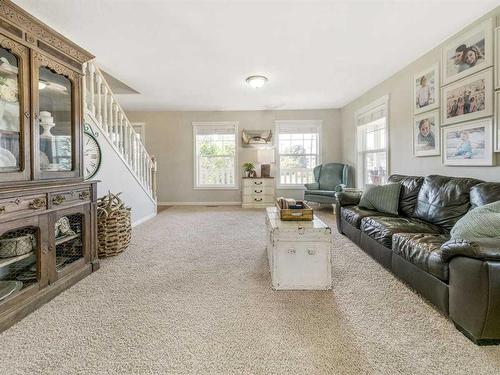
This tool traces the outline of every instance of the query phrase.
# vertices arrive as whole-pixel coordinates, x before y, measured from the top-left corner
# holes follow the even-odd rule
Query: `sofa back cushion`
[[[319,190],[325,190],[334,191],[336,186],[343,183],[342,179],[343,177],[344,164],[336,163],[328,163],[322,165],[319,178]]]
[[[388,182],[393,183],[397,183],[401,184],[401,191],[399,199],[399,214],[403,216],[411,217],[413,215],[417,202],[418,194],[425,178],[421,176],[412,176],[398,175],[396,174],[389,177]]]
[[[426,176],[418,195],[417,205],[413,216],[426,221],[440,226],[449,231],[462,216],[466,214],[471,205],[470,200],[470,192],[472,187],[482,182],[480,180],[469,178],[451,177],[435,175]]]
[[[470,194],[471,208],[474,208],[498,201],[500,200],[500,183],[488,182],[483,182],[472,187]]]

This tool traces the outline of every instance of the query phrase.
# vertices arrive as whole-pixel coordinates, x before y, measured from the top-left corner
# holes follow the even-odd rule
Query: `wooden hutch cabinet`
[[[93,56],[21,9],[10,1],[0,0],[0,331],[10,326],[59,293],[99,268],[96,249],[96,182],[83,182],[83,154],[82,67]]]

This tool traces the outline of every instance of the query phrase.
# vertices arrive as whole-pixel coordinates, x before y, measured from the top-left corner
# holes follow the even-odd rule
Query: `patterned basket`
[[[115,195],[110,193],[106,196],[99,199],[97,211],[98,237],[98,255],[100,258],[118,255],[122,252],[129,246],[131,238],[131,212],[130,208],[124,206],[123,202]]]

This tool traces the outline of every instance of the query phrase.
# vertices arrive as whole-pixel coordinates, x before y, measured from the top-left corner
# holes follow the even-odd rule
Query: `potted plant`
[[[246,177],[254,177],[256,176],[255,165],[251,162],[247,162],[242,165]]]

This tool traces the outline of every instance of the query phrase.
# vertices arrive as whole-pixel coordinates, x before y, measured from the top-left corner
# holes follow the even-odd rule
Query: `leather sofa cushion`
[[[470,199],[472,208],[474,208],[488,204],[500,200],[500,183],[488,182],[483,182],[485,183],[480,183],[472,187],[470,193]]]
[[[443,254],[440,248],[442,244],[449,240],[449,236],[445,234],[413,233],[400,233],[394,235],[392,247],[393,252],[424,271],[444,281],[448,281],[449,273],[449,263],[444,259]]]
[[[361,208],[357,206],[351,206],[347,207],[341,207],[341,217],[347,222],[359,230],[361,225],[361,220],[366,217],[373,216],[381,216],[388,215],[377,211]]]
[[[482,181],[470,178],[447,177],[445,176],[432,175],[426,177],[418,195],[417,205],[413,216],[420,219],[442,227],[449,231],[460,218],[468,211],[471,206],[470,199],[470,191],[472,187],[482,182]]]
[[[321,190],[306,190],[304,193],[305,196],[310,195],[316,195],[323,196],[334,197],[336,196],[336,192],[335,191]]]
[[[417,219],[412,218],[398,217],[383,216],[379,217],[366,217],[361,220],[361,231],[379,243],[390,249],[392,248],[392,236],[396,233],[431,233],[440,234],[444,232],[440,227]]]
[[[417,202],[417,198],[421,187],[424,181],[424,177],[420,176],[391,175],[388,180],[389,183],[400,183],[402,187],[401,188],[401,192],[399,198],[399,211],[400,215],[410,217],[413,215]]]

